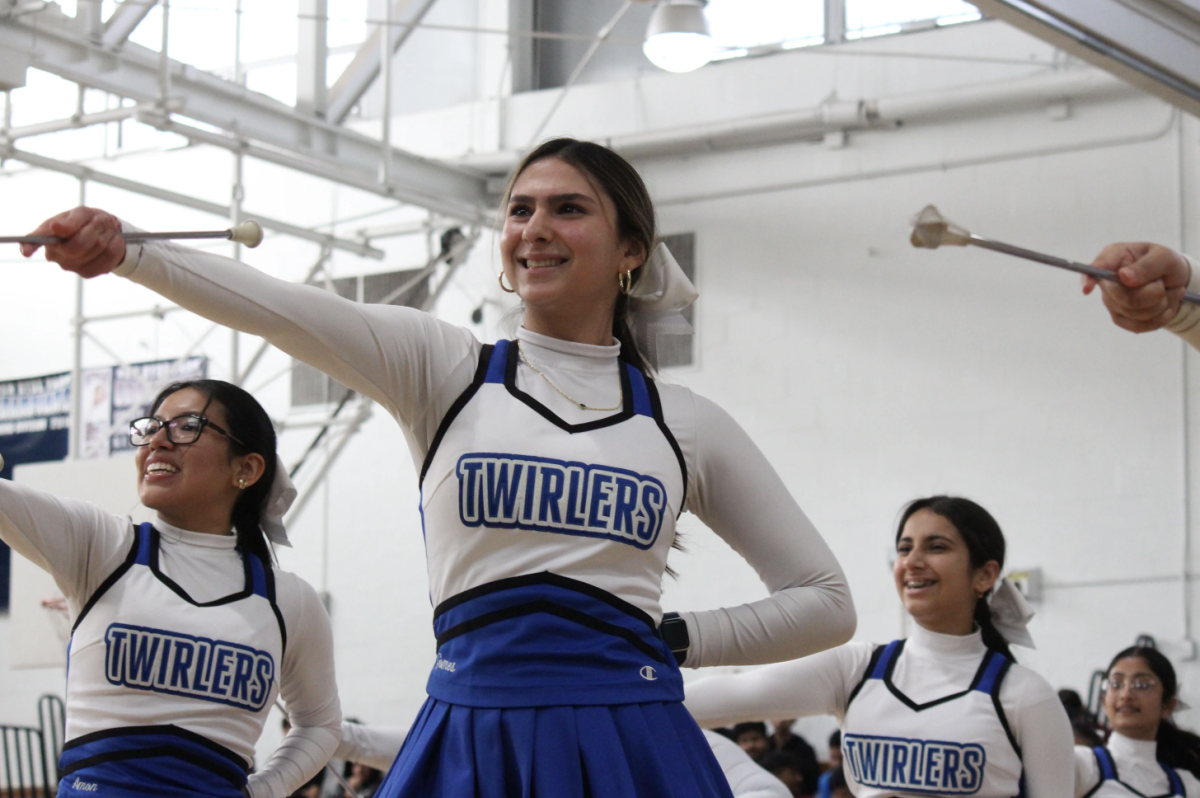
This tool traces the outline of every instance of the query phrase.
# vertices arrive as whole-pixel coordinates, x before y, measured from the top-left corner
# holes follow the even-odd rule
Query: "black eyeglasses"
[[[184,414],[165,421],[154,417],[144,417],[130,421],[129,432],[129,441],[134,446],[139,447],[148,445],[150,441],[160,430],[165,428],[167,440],[176,445],[188,445],[196,442],[207,426],[242,446],[247,446],[230,433],[204,416],[196,414]]]

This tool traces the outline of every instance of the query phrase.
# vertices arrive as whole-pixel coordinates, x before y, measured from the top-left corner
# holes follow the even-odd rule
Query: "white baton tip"
[[[230,233],[230,240],[244,245],[250,248],[255,248],[263,241],[263,229],[255,220],[248,220],[231,228]]]

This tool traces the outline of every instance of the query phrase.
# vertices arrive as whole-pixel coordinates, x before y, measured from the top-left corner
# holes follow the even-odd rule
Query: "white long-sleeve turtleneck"
[[[851,694],[863,679],[875,645],[868,643],[852,643],[802,659],[767,666],[741,674],[716,676],[687,684],[685,705],[702,726],[715,727],[740,721],[779,717],[803,717],[828,714],[843,720]],[[1062,798],[1073,790],[1072,739],[1069,723],[1056,693],[1040,675],[1016,663],[1005,677],[999,697],[1014,736],[1021,747],[1027,794],[1031,798]],[[964,636],[938,634],[916,625],[892,674],[894,685],[916,702],[924,702],[969,688],[986,651],[979,632]]]
[[[1157,742],[1153,740],[1139,740],[1114,732],[1110,737],[1106,746],[1113,759],[1120,781],[1146,796],[1157,796],[1170,794],[1171,789],[1168,777],[1157,760]],[[1101,775],[1095,753],[1091,748],[1080,746],[1075,748],[1075,797],[1081,798],[1095,788],[1101,779]],[[1190,771],[1177,770],[1188,798],[1197,798],[1200,794],[1200,782]]]
[[[314,589],[294,574],[275,569],[276,598],[289,638],[279,675],[280,695],[289,711],[293,727],[266,764],[250,777],[251,798],[285,798],[314,775],[332,755],[339,741],[341,712],[336,688],[331,629],[327,613]],[[0,539],[53,576],[66,598],[72,623],[96,588],[126,559],[135,538],[131,518],[110,514],[87,502],[59,498],[7,480],[0,480]],[[159,563],[162,571],[200,603],[238,592],[245,586],[245,574],[234,536],[190,532],[156,520],[154,526],[160,533]],[[188,728],[251,760],[257,739],[245,739],[235,723],[225,726],[215,720],[209,726]],[[68,700],[68,725],[73,737],[101,730],[104,725],[89,726],[74,722]],[[172,723],[184,725],[178,718],[145,718],[145,725]]]
[[[1175,317],[1166,328],[1179,336],[1193,348],[1200,349],[1200,305],[1189,303],[1183,303]],[[1184,255],[1190,267],[1190,279],[1187,288],[1190,292],[1200,293],[1200,265],[1196,260]]]
[[[259,336],[381,404],[399,422],[419,470],[444,416],[473,379],[482,345],[469,331],[407,307],[354,304],[322,289],[280,281],[225,257],[161,242],[129,246],[126,260],[116,272],[211,320]],[[843,643],[854,632],[855,616],[844,574],[830,550],[746,432],[714,404],[679,386],[659,385],[665,420],[681,448],[688,472],[687,507],[754,566],[771,594],[767,599],[736,607],[684,614],[691,639],[686,666],[763,663],[797,657]],[[519,361],[516,385],[570,423],[594,421],[607,414],[579,409],[557,391],[593,407],[614,407],[619,401],[619,345],[597,346],[562,341],[523,330],[518,333],[525,356],[546,378]],[[656,583],[629,595],[612,590],[657,619],[662,611],[655,599],[662,587]],[[593,574],[585,579],[607,590],[605,574]]]

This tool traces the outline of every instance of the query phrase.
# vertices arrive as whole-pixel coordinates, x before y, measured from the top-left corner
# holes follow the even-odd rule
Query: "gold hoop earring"
[[[506,287],[504,281],[505,274],[502,269],[498,274],[498,281],[501,288],[504,292],[509,293],[515,293],[515,289]]]
[[[630,269],[622,273],[618,273],[618,281],[619,289],[622,294],[628,295],[632,286],[632,273]]]
[[[238,486],[240,490],[244,490],[247,486],[246,481],[243,477],[238,480]]]

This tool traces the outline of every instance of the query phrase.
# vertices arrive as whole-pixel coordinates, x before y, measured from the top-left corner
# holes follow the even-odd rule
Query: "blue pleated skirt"
[[[729,785],[699,728],[680,702],[641,703],[604,706],[558,706],[519,708],[481,708],[453,705],[430,697],[423,706],[398,757],[375,798],[733,798]]]
[[[732,798],[731,790],[704,736],[682,704],[683,686],[677,663],[653,618],[618,597],[583,583],[547,572],[495,581],[459,594],[436,607],[434,625],[439,654],[427,685],[429,695],[376,798]]]

